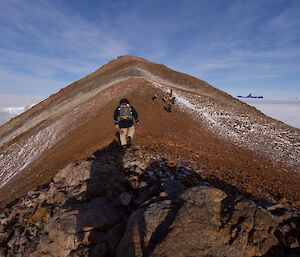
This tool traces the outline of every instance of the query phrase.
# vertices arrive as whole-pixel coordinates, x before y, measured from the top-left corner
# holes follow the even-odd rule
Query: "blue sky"
[[[117,1],[85,0],[0,0],[0,100],[8,96],[47,96],[78,79],[90,73],[108,61],[120,55],[130,54],[140,56],[155,62],[162,63],[174,69],[203,79],[218,88],[234,95],[252,94],[263,95],[269,98],[292,98],[300,95],[300,0],[261,0],[245,1],[217,0],[211,1],[181,0],[121,0]]]

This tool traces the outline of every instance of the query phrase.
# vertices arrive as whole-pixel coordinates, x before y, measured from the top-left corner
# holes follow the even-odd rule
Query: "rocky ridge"
[[[140,114],[141,126],[144,136],[135,137],[135,143],[157,148],[161,153],[180,156],[182,160],[195,163],[195,170],[200,169],[207,174],[214,176],[258,197],[279,199],[285,199],[300,207],[299,173],[300,131],[267,117],[253,108],[239,101],[201,80],[134,56],[123,56],[106,64],[94,72],[66,87],[0,127],[0,208],[15,199],[23,196],[30,190],[49,182],[58,171],[70,163],[85,159],[98,149],[102,149],[114,139],[114,131],[112,121],[112,114],[119,100],[124,97],[128,98]],[[166,112],[162,100],[171,89],[176,99],[171,112]],[[152,100],[154,95],[158,96],[156,100]]]
[[[27,193],[27,195],[12,202],[6,206],[0,216],[0,256],[50,256],[54,257],[73,256],[105,256],[109,257],[168,256],[286,256],[295,257],[300,255],[300,210],[287,204],[266,201],[244,193],[220,180],[207,179],[203,177],[200,170],[192,170],[187,163],[180,163],[146,147],[135,146],[125,152],[120,151],[115,141],[108,146],[96,152],[86,160],[71,163],[57,173],[50,182]]]

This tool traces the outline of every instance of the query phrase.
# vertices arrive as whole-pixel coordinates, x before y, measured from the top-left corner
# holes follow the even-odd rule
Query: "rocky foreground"
[[[273,203],[244,194],[237,189],[221,181],[204,179],[199,171],[193,171],[186,165],[163,157],[144,147],[133,147],[122,153],[114,143],[105,149],[97,152],[87,160],[70,164],[58,172],[51,182],[30,192],[25,196],[7,205],[0,215],[0,256],[50,256],[57,257],[70,256],[74,257],[93,256],[121,257],[154,256],[174,257],[225,256],[288,256],[292,257],[300,256],[300,210],[287,204]]]

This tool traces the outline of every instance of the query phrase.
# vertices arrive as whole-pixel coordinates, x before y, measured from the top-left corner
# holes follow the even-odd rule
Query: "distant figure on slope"
[[[158,98],[155,94],[152,98],[153,103],[155,100],[156,99]]]
[[[167,93],[166,94],[163,99],[162,99],[164,103],[165,103],[164,108],[168,113],[172,112],[172,105],[176,104],[175,103],[175,96],[173,96],[173,91],[171,88],[170,91]]]
[[[138,118],[138,114],[134,108],[135,107],[131,106],[128,99],[124,98],[119,101],[119,106],[115,109],[114,116],[114,123],[116,128],[117,128],[120,135],[120,139],[121,145],[123,149],[130,147],[135,131],[134,124],[139,122]]]

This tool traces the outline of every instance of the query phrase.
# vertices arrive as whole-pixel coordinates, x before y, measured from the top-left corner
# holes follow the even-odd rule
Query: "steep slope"
[[[120,98],[127,97],[140,113],[143,135],[137,135],[135,142],[159,151],[180,161],[189,161],[195,170],[201,170],[206,177],[216,177],[233,185],[248,193],[274,200],[284,199],[295,204],[300,200],[299,183],[299,163],[300,135],[298,130],[265,116],[260,112],[202,81],[190,76],[173,71],[162,65],[155,64],[134,56],[125,56],[112,61],[90,75],[68,86],[14,119],[0,127],[0,176],[1,180],[0,191],[0,201],[2,206],[6,203],[32,189],[49,181],[57,171],[72,162],[79,162],[110,143],[114,137],[114,130],[112,124],[112,113]],[[165,112],[162,100],[166,91],[172,88],[176,99],[172,113]],[[159,96],[155,101],[151,99],[153,95]]]

